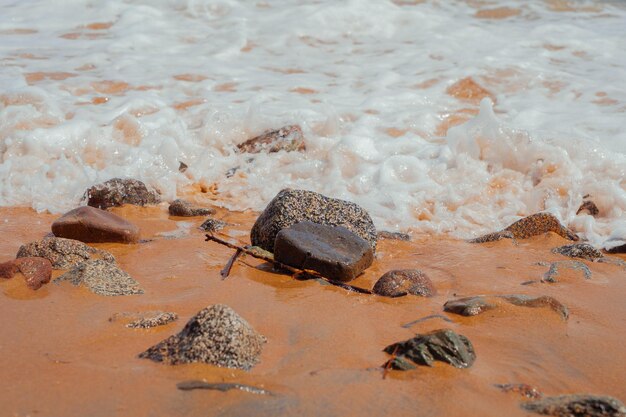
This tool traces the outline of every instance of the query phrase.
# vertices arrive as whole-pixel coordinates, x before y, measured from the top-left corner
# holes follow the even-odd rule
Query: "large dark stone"
[[[77,208],[66,213],[61,217],[53,222],[51,229],[55,236],[65,238],[78,240],[84,242],[112,242],[131,243],[139,241],[139,228],[121,217],[107,211],[88,206]]]
[[[253,246],[258,246],[273,253],[276,236],[282,229],[306,220],[316,223],[332,226],[342,226],[369,242],[375,251],[377,239],[375,227],[368,213],[362,208],[354,203],[326,197],[313,191],[284,189],[271,201],[256,221],[251,231],[251,242]]]
[[[237,145],[238,151],[248,153],[259,153],[263,151],[270,153],[277,152],[281,150],[290,151],[305,151],[305,144],[301,128],[297,125],[289,125],[276,130],[269,130],[258,136],[250,139],[243,143]]]
[[[537,401],[522,403],[522,407],[527,410],[535,413],[557,417],[626,417],[626,408],[622,402],[614,398],[606,396],[584,395],[561,395],[563,396],[547,397]]]
[[[386,272],[375,284],[373,288],[373,292],[379,295],[391,297],[398,297],[410,294],[427,297],[431,297],[436,294],[436,290],[430,279],[421,271],[414,269],[408,270],[394,270]]]
[[[460,335],[449,329],[443,329],[416,336],[403,342],[395,343],[386,347],[384,351],[394,357],[383,366],[395,369],[405,370],[415,368],[412,364],[432,366],[435,360],[446,362],[457,368],[466,368],[471,366],[475,360],[476,356],[471,342],[465,336]]]
[[[278,262],[301,269],[313,270],[330,279],[341,281],[348,281],[354,279],[372,264],[373,258],[372,248],[369,243],[347,229],[340,226],[336,227],[314,223],[309,221],[304,221],[282,230],[277,234],[274,246],[274,259]]]
[[[101,259],[108,262],[115,262],[115,258],[109,252],[91,247],[77,240],[54,237],[50,237],[35,242],[31,242],[20,247],[17,254],[16,258],[31,257],[42,257],[48,259],[51,263],[53,269],[68,269],[89,259]]]
[[[242,318],[228,306],[219,304],[205,308],[191,318],[180,333],[171,336],[140,354],[139,357],[169,364],[179,364],[199,362],[225,367],[249,370],[257,363],[266,339],[252,328],[249,323]]]
[[[161,202],[161,197],[158,191],[135,179],[126,179],[114,178],[103,183],[95,185],[88,189],[85,193],[88,205],[94,207],[104,209],[111,207],[127,204],[143,206],[153,204],[157,204]]]

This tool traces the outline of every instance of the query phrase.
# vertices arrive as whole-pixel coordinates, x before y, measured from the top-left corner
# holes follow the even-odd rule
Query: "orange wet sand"
[[[523,399],[514,393],[502,393],[492,384],[527,383],[549,395],[577,393],[605,394],[626,400],[623,372],[626,355],[623,345],[626,328],[626,270],[616,265],[585,262],[594,274],[587,282],[578,271],[564,271],[559,283],[520,285],[527,280],[538,280],[548,268],[534,263],[568,259],[551,253],[549,249],[569,242],[551,233],[515,243],[509,240],[477,245],[441,237],[422,236],[411,242],[380,240],[374,265],[351,284],[370,288],[385,271],[397,268],[419,268],[431,277],[439,293],[433,298],[406,297],[393,299],[349,293],[336,287],[307,282],[236,263],[228,280],[222,281],[218,273],[233,251],[205,240],[198,226],[205,218],[176,218],[167,216],[167,205],[149,208],[126,207],[112,211],[141,226],[143,238],[152,240],[138,245],[97,244],[115,255],[120,266],[144,287],[145,295],[106,298],[69,284],[50,284],[35,292],[27,289],[21,277],[0,281],[0,315],[3,319],[0,347],[0,403],[5,416],[248,416],[529,416],[518,405]],[[137,358],[138,353],[181,329],[189,318],[203,308],[216,302],[230,305],[268,339],[259,364],[249,372],[218,368],[202,364],[167,366]],[[381,350],[391,343],[437,328],[450,328],[471,339],[478,357],[472,368],[461,370],[443,364],[404,373],[391,371],[384,380],[379,366],[389,358]],[[570,308],[570,320],[564,323],[552,310],[507,306],[470,319],[442,312],[447,299],[482,294],[506,294],[551,295]],[[12,259],[21,244],[44,237],[56,216],[14,207],[0,209],[0,261]],[[180,315],[179,321],[151,330],[129,329],[109,318],[118,312],[173,311]],[[179,391],[175,383],[191,379],[245,383],[274,392],[272,397],[237,391]],[[216,216],[231,224],[224,233],[245,242],[256,214],[219,211]],[[169,240],[158,233],[173,231],[188,223],[189,235]],[[434,318],[404,329],[402,325],[435,313],[447,316],[453,323]],[[255,259],[245,258],[250,265],[260,265]]]

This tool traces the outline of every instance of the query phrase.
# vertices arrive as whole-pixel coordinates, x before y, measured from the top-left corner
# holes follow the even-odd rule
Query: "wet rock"
[[[477,296],[473,297],[468,297],[447,301],[444,305],[444,311],[465,316],[475,316],[489,310],[496,308],[496,304],[490,303],[483,296]]]
[[[413,269],[407,270],[394,270],[386,272],[375,284],[373,288],[373,292],[379,295],[391,297],[398,297],[410,294],[427,297],[431,297],[436,294],[436,290],[430,279],[421,271]]]
[[[552,252],[555,253],[574,258],[580,258],[592,261],[594,261],[604,256],[601,252],[589,244],[587,243],[579,243],[575,244],[567,245],[562,246],[552,249]]]
[[[536,388],[526,384],[495,384],[495,386],[501,390],[506,393],[510,392],[519,394],[524,397],[531,399],[539,399],[543,397],[543,394],[538,390]]]
[[[161,197],[158,191],[150,187],[146,186],[143,182],[133,179],[126,179],[114,178],[103,183],[95,185],[88,189],[85,193],[87,200],[87,205],[102,209],[127,204],[143,206],[153,204],[157,204],[161,202]]]
[[[373,263],[373,252],[369,243],[354,233],[344,227],[323,225],[307,221],[303,221],[282,230],[277,234],[274,246],[274,259],[278,262],[301,269],[306,269],[315,271],[327,278],[340,281],[349,281],[355,278]]]
[[[201,224],[200,229],[204,230],[210,233],[213,233],[218,231],[224,228],[227,224],[226,222],[213,218],[208,218]]]
[[[585,200],[581,205],[577,211],[576,214],[577,215],[581,213],[585,214],[585,213],[595,217],[595,216],[599,214],[599,210],[595,203],[594,202],[590,200]]]
[[[383,239],[395,240],[406,241],[410,241],[411,239],[410,235],[405,233],[397,232],[384,231],[380,231],[376,234],[378,239],[384,238]]]
[[[0,263],[0,278],[9,279],[13,278],[15,274],[19,272],[19,269],[17,263],[15,260],[11,260],[11,261]]]
[[[64,281],[68,281],[76,286],[82,285],[86,287],[95,294],[106,296],[114,296],[138,294],[143,294],[143,290],[139,285],[130,275],[123,271],[113,263],[102,260],[90,260],[79,264],[66,273],[55,279],[55,283],[59,283]]]
[[[567,269],[578,270],[582,271],[583,275],[585,279],[591,279],[592,275],[591,270],[583,263],[579,261],[571,261],[558,261],[550,263],[543,262],[539,262],[538,265],[549,266],[549,270],[545,274],[541,281],[543,282],[554,283],[559,282],[556,278],[559,274],[560,270],[564,268]]]
[[[26,257],[17,259],[14,261],[17,265],[21,273],[24,275],[25,281],[28,287],[34,290],[41,288],[44,284],[49,283],[52,275],[52,266],[50,261],[44,258],[38,257]]]
[[[187,381],[184,381],[177,383],[177,389],[185,391],[200,389],[211,390],[215,390],[223,392],[229,391],[235,389],[250,393],[264,395],[273,395],[271,392],[263,389],[248,385],[236,383],[227,383],[223,382],[219,383],[211,383],[200,380],[191,380]]]
[[[179,172],[184,173],[188,169],[188,165],[185,163],[181,161],[179,161],[179,169],[178,167]]]
[[[185,217],[202,216],[214,214],[216,210],[209,208],[195,207],[189,202],[185,200],[181,199],[175,199],[169,206],[168,210],[170,215],[175,216]]]
[[[139,241],[139,228],[121,217],[109,212],[89,206],[86,206],[77,208],[66,213],[61,217],[53,222],[51,228],[54,235],[58,237],[77,240],[88,243],[107,242],[133,243]]]
[[[316,223],[332,226],[342,226],[369,242],[375,252],[376,245],[376,229],[368,213],[361,207],[351,202],[326,197],[313,191],[284,189],[270,202],[263,212],[257,219],[251,231],[251,244],[274,253],[274,242],[278,233],[283,229],[295,224],[306,220]]]
[[[575,233],[562,225],[554,215],[547,213],[537,213],[520,219],[501,231],[488,234],[469,241],[473,243],[481,243],[499,240],[503,238],[525,239],[534,236],[544,234],[548,232],[553,232],[567,239],[575,241],[579,239]]]
[[[416,336],[403,342],[396,343],[388,346],[383,350],[387,353],[394,356],[385,366],[395,369],[410,369],[412,364],[432,366],[435,360],[446,362],[457,368],[465,368],[469,367],[474,363],[476,356],[471,342],[465,336],[460,335],[449,329],[443,329]]]
[[[257,363],[266,339],[255,331],[247,322],[228,306],[217,304],[204,309],[190,319],[181,332],[166,339],[142,353],[138,357],[168,364],[196,363],[194,362],[206,363],[218,366],[248,370]]]
[[[304,138],[300,126],[296,125],[289,125],[276,130],[269,130],[256,137],[252,138],[241,144],[237,145],[238,150],[243,153],[259,153],[264,151],[270,153],[277,152],[281,150],[289,151],[305,151],[305,145]]]
[[[535,413],[557,417],[626,417],[626,408],[622,402],[614,398],[606,396],[584,395],[561,395],[563,396],[549,397],[533,402],[523,403],[522,407],[527,410]]]
[[[87,260],[94,259],[101,259],[108,262],[115,262],[115,258],[108,252],[90,247],[82,242],[76,240],[54,237],[49,237],[38,241],[29,243],[21,246],[18,251],[17,258],[30,257],[42,257],[48,259],[51,263],[53,269],[68,269]]]
[[[569,312],[567,307],[554,298],[549,296],[532,297],[524,295],[512,294],[514,295],[480,296],[468,297],[449,301],[444,304],[444,310],[448,312],[465,316],[474,316],[498,307],[498,300],[503,300],[513,305],[533,308],[540,307],[548,307],[560,315],[562,319],[567,320],[569,316]]]
[[[156,312],[155,314],[149,315],[145,317],[140,318],[131,322],[126,325],[126,327],[131,328],[137,328],[146,329],[159,326],[165,325],[170,323],[178,319],[178,314],[171,312]]]

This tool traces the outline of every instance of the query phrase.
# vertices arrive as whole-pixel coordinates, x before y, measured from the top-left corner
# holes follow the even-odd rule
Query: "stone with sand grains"
[[[608,396],[586,395],[572,394],[574,395],[564,395],[544,398],[537,401],[522,403],[522,408],[529,411],[539,414],[557,417],[626,417],[626,408],[622,402],[614,398]]]
[[[76,286],[83,286],[87,288],[92,292],[99,295],[108,296],[116,296],[138,294],[143,294],[143,290],[135,280],[128,274],[120,269],[116,264],[100,260],[90,260],[79,264],[66,273],[55,279],[55,283],[60,283],[64,281],[68,281]]]
[[[19,272],[21,272],[28,287],[34,290],[37,290],[50,281],[52,272],[52,266],[49,260],[39,257],[23,257],[3,263],[0,263],[0,278],[11,279]]]
[[[209,208],[205,208],[193,206],[191,202],[181,199],[176,199],[168,206],[168,211],[171,216],[190,217],[207,215],[214,214],[216,210]]]
[[[258,363],[263,346],[266,341],[265,337],[256,332],[251,325],[227,305],[217,304],[208,307],[202,310],[189,320],[181,332],[171,336],[141,353],[139,357],[172,365],[190,363],[205,363],[223,367],[248,370]]]
[[[277,152],[283,150],[288,152],[293,151],[305,151],[305,144],[303,134],[299,125],[290,125],[274,130],[269,130],[260,135],[250,139],[236,146],[241,153],[259,153],[264,151],[270,153]]]
[[[340,281],[349,281],[355,278],[373,263],[373,252],[369,243],[354,233],[343,227],[323,225],[307,221],[303,221],[282,230],[277,234],[274,246],[274,260],[281,263],[297,268],[315,271],[327,278]]]
[[[53,269],[68,269],[88,260],[93,259],[101,259],[105,261],[115,263],[115,258],[109,252],[91,247],[82,242],[76,240],[54,237],[48,237],[39,241],[31,242],[20,247],[17,254],[16,258],[31,257],[42,257],[50,261]]]
[[[459,368],[468,368],[474,363],[476,356],[472,343],[466,337],[455,332],[449,329],[443,329],[434,331],[424,334],[419,334],[412,338],[405,341],[392,344],[386,347],[383,351],[394,356],[383,366],[401,370],[408,370],[413,369],[418,365],[423,365],[432,366],[435,360],[448,363],[453,366]]]
[[[482,243],[496,241],[506,238],[511,239],[524,239],[550,232],[555,233],[566,239],[578,242],[579,238],[574,232],[562,225],[558,219],[553,215],[549,213],[536,213],[523,218],[517,221],[500,231],[487,234],[471,240],[468,242],[475,243]]]
[[[87,205],[101,209],[128,204],[142,206],[161,203],[161,196],[159,192],[153,188],[148,186],[142,182],[134,179],[129,179],[113,178],[103,183],[95,185],[86,190],[84,197],[87,199]]]
[[[84,206],[71,210],[53,222],[51,228],[54,235],[58,237],[73,239],[88,243],[116,242],[123,243],[133,243],[139,240],[140,232],[138,227],[121,217],[107,211],[88,206]]]
[[[373,287],[373,292],[379,295],[391,297],[397,297],[404,296],[408,294],[417,295],[425,297],[431,297],[436,294],[436,290],[431,280],[422,271],[415,269],[409,269],[405,270],[391,270],[382,275]]]
[[[598,250],[591,245],[587,243],[575,243],[577,244],[566,245],[558,247],[553,249],[552,252],[555,253],[574,258],[580,258],[592,261],[595,261],[605,256]]]
[[[375,252],[377,240],[376,229],[370,216],[366,210],[354,203],[329,197],[310,191],[302,190],[284,189],[277,194],[257,219],[251,231],[251,242],[253,246],[257,246],[274,253],[274,244],[277,234],[283,229],[306,220],[316,223],[332,226],[342,226],[366,240]]]

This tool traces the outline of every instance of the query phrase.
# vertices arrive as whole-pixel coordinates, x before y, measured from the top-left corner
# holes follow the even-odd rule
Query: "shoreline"
[[[541,278],[548,268],[537,263],[571,259],[549,252],[553,248],[570,242],[552,233],[517,242],[501,241],[475,245],[445,237],[418,237],[409,242],[380,239],[374,264],[350,284],[370,288],[382,274],[392,269],[417,268],[429,275],[438,292],[431,298],[412,296],[393,298],[356,294],[312,281],[294,281],[290,276],[274,273],[251,257],[236,263],[226,281],[218,274],[234,251],[204,240],[204,232],[198,229],[205,217],[174,218],[162,207],[123,207],[110,210],[141,227],[142,239],[155,239],[141,244],[90,244],[115,254],[118,264],[142,285],[146,294],[120,297],[102,297],[68,283],[46,285],[36,292],[27,288],[21,278],[0,281],[0,314],[8,318],[1,347],[0,369],[6,370],[0,400],[13,415],[134,415],[138,416],[181,415],[415,415],[416,408],[424,415],[529,415],[518,405],[526,399],[517,394],[500,392],[493,384],[525,383],[548,395],[587,393],[626,399],[620,367],[626,360],[622,347],[626,313],[624,268],[617,265],[583,261],[593,273],[589,281],[577,270],[564,270],[556,283],[520,284]],[[137,358],[140,352],[181,329],[190,317],[207,305],[228,304],[268,339],[258,365],[248,372],[199,364],[168,366]],[[391,343],[440,328],[449,328],[470,338],[478,356],[472,369],[457,369],[441,363],[407,372],[389,371],[384,380],[381,365],[390,357],[381,350]],[[549,309],[504,305],[475,317],[464,317],[444,312],[442,306],[447,300],[476,295],[520,294],[553,296],[570,309],[568,322]],[[0,230],[6,238],[0,242],[0,261],[12,260],[21,244],[43,238],[56,216],[21,208],[0,208]],[[180,316],[176,322],[146,330],[126,328],[122,322],[108,319],[117,313],[171,310]],[[176,383],[190,379],[248,384],[273,392],[273,397],[244,392],[186,391],[176,390]],[[257,214],[231,212],[218,208],[215,217],[232,224],[222,233],[245,242]],[[189,234],[170,239],[157,234],[186,229]],[[407,324],[431,315],[441,316],[416,323],[405,328]],[[625,255],[609,255],[624,260]]]

